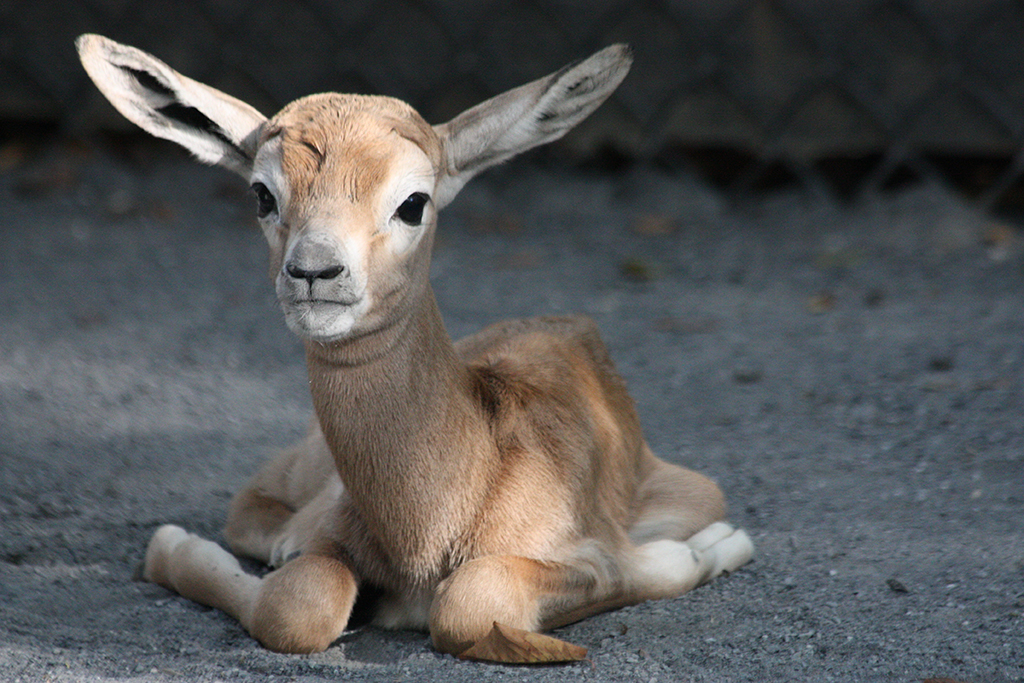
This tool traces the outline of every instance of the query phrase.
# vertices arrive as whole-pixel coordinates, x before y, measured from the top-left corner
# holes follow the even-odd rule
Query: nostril
[[[294,263],[290,262],[285,265],[285,272],[291,277],[297,279],[306,279],[311,285],[314,280],[321,279],[333,279],[344,273],[345,267],[341,265],[337,265],[320,269],[303,269]]]

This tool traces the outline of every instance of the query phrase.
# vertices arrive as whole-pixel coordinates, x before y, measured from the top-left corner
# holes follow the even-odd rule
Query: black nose
[[[304,269],[290,261],[285,267],[286,273],[291,277],[297,279],[305,279],[312,286],[313,282],[318,279],[330,280],[336,278],[345,271],[345,267],[341,265],[334,265],[329,267],[318,269]]]

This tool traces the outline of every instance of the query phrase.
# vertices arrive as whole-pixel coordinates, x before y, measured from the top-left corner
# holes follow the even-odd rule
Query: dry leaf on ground
[[[673,218],[669,216],[661,214],[643,214],[636,219],[631,226],[632,232],[639,235],[652,237],[669,235],[677,231],[677,224]]]
[[[492,630],[488,635],[459,655],[459,658],[479,661],[514,664],[557,663],[579,661],[586,657],[587,649],[543,634],[526,631],[494,622]]]
[[[837,301],[835,295],[829,292],[823,292],[812,296],[808,299],[806,304],[809,311],[814,314],[822,314],[831,311],[835,308]]]
[[[28,144],[22,141],[15,140],[7,142],[2,146],[0,146],[0,173],[8,172],[17,168],[24,164],[30,153],[30,148]]]
[[[621,276],[627,280],[634,282],[643,283],[650,282],[658,278],[660,274],[660,268],[657,264],[653,264],[641,258],[628,258],[619,263],[619,271]]]

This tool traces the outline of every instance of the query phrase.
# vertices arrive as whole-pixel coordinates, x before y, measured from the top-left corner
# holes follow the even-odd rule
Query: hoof
[[[173,525],[163,525],[155,532],[148,545],[142,573],[142,578],[146,581],[160,585],[173,590],[168,572],[169,558],[179,544],[187,539],[189,535],[183,528]]]

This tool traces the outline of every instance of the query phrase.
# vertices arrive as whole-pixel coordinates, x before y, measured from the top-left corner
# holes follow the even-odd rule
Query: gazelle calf
[[[428,277],[437,214],[476,173],[532,147],[556,139],[592,112],[622,82],[632,61],[626,46],[609,46],[588,59],[478,105],[443,125],[429,126],[407,103],[384,97],[322,93],[297,100],[269,120],[246,104],[177,73],[145,52],[90,34],[77,40],[82,62],[95,83],[120,112],[147,131],[185,146],[202,162],[223,165],[250,181],[270,253],[271,273],[288,326],[304,340],[316,420],[305,440],[268,462],[233,501],[224,535],[233,552],[279,567],[262,578],[246,574],[232,554],[173,525],[160,528],[149,542],[145,578],[231,615],[267,648],[299,654],[323,650],[344,631],[360,585],[380,591],[374,622],[385,627],[429,629],[436,648],[458,654],[487,634],[495,621],[525,631],[550,629],[601,611],[647,600],[677,596],[748,561],[754,548],[746,534],[724,523],[724,495],[709,478],[655,458],[643,439],[635,409],[591,320],[580,317],[527,319],[501,323],[454,344],[446,332]]]

